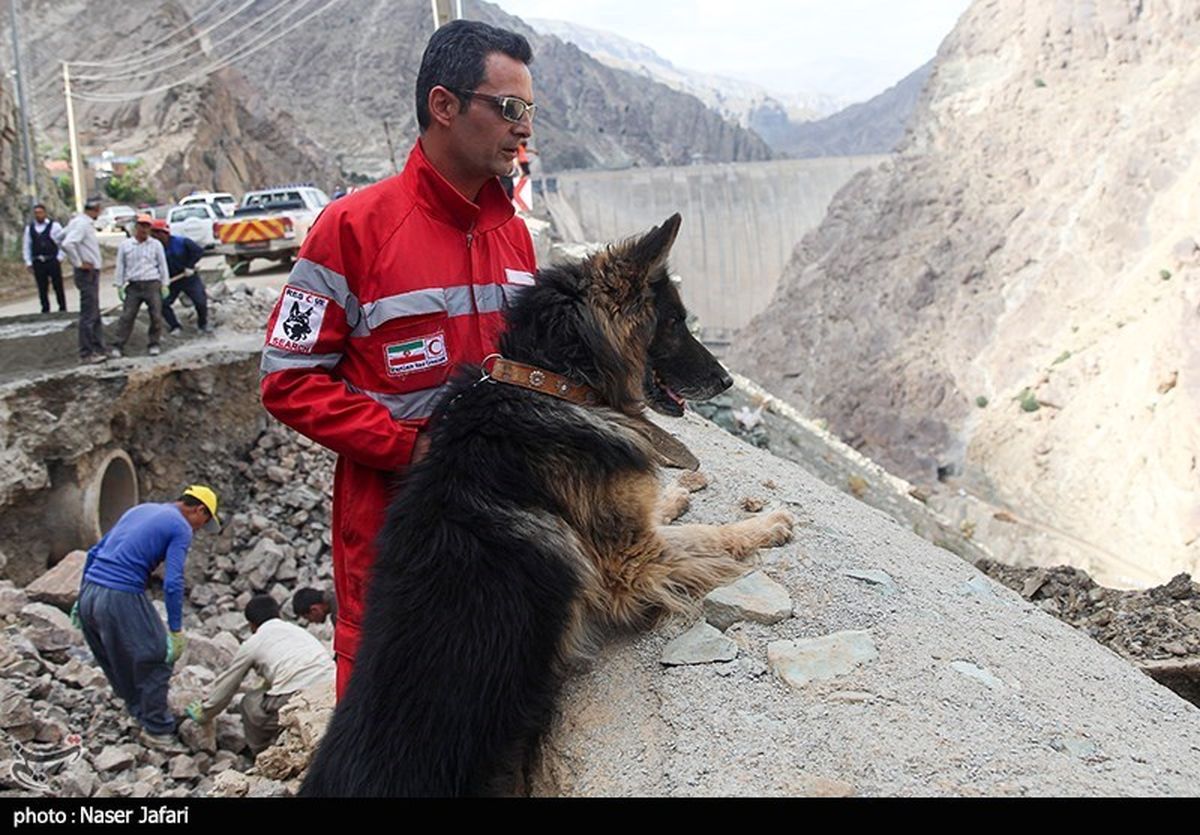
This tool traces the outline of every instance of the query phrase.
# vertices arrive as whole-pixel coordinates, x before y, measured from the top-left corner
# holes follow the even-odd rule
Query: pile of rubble
[[[95,664],[78,629],[73,628],[67,613],[77,587],[77,578],[64,589],[42,581],[24,589],[0,582],[0,711],[0,795],[26,795],[49,791],[68,796],[166,797],[217,794],[290,795],[316,741],[310,727],[311,703],[300,700],[281,718],[286,734],[270,755],[260,755],[257,767],[245,744],[236,704],[206,727],[185,720],[179,730],[186,751],[171,755],[136,743],[137,728]],[[268,426],[244,460],[229,462],[222,491],[226,525],[217,537],[197,536],[189,555],[184,620],[187,650],[175,667],[169,694],[171,710],[180,715],[190,701],[202,697],[250,632],[242,610],[252,595],[267,593],[281,603],[284,617],[292,620],[291,592],[305,585],[332,588],[329,520],[333,454],[276,423]],[[308,627],[328,645],[333,635],[330,624]],[[333,703],[331,691],[311,698],[328,708]],[[155,604],[165,621],[161,600]]]
[[[268,286],[255,286],[247,283],[231,285],[232,273],[226,270],[221,280],[205,284],[211,319],[215,325],[232,330],[245,332],[264,333],[265,327],[279,294],[279,290]],[[192,316],[190,299],[181,295],[179,302],[187,312],[180,315],[185,321]]]
[[[1066,566],[1047,568],[1018,568],[982,559],[975,566],[994,579],[1013,589],[1048,613],[1079,629],[1192,702],[1200,705],[1200,586],[1187,574],[1179,574],[1166,584],[1146,590],[1123,591],[1099,586],[1084,571]]]

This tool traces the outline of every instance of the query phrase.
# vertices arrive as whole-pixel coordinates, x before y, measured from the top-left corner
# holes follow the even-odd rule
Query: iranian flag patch
[[[387,345],[384,349],[387,373],[392,376],[400,376],[437,366],[446,364],[448,360],[445,345],[444,332],[440,331],[433,334]]]

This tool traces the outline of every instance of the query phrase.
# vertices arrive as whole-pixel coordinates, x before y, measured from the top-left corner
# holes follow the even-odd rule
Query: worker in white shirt
[[[255,754],[269,746],[279,732],[278,715],[280,709],[295,692],[323,683],[333,684],[336,670],[331,654],[316,637],[300,626],[280,620],[278,603],[268,595],[259,595],[250,600],[244,611],[254,633],[239,648],[230,666],[215,681],[207,698],[187,705],[187,715],[196,722],[207,723],[224,711],[237,692],[246,674],[253,668],[263,680],[265,686],[243,696],[239,710],[243,718],[244,734],[248,745]]]
[[[88,198],[84,205],[83,212],[73,217],[64,230],[58,244],[74,267],[74,281],[80,295],[80,317],[78,331],[79,354],[81,362],[88,363],[102,362],[106,359],[99,303],[99,278],[102,262],[100,247],[94,224],[101,210],[101,200],[94,196]]]
[[[50,313],[49,290],[52,283],[60,313],[67,310],[64,291],[61,264],[64,255],[57,242],[64,234],[59,222],[48,217],[45,206],[40,203],[33,207],[33,220],[25,227],[23,239],[23,254],[24,262],[35,278],[42,314]]]
[[[125,344],[129,337],[142,302],[149,308],[150,318],[148,355],[154,356],[160,353],[160,338],[166,327],[162,312],[162,291],[169,281],[168,267],[162,243],[149,235],[153,218],[145,214],[137,216],[133,237],[122,242],[117,254],[114,284],[123,295],[123,308],[110,354],[113,359],[122,357]]]

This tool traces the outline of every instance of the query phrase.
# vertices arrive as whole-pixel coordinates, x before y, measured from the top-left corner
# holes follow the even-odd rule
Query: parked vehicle
[[[216,231],[219,242],[215,250],[225,256],[226,263],[237,272],[248,270],[252,259],[261,258],[289,263],[297,256],[310,227],[320,212],[331,201],[324,192],[314,187],[299,185],[247,192],[233,218],[217,222]]]
[[[97,231],[104,232],[127,231],[126,227],[132,225],[135,220],[137,213],[133,207],[123,205],[105,207],[93,222]]]
[[[165,214],[171,233],[189,238],[207,249],[211,249],[216,243],[216,226],[218,221],[223,219],[217,210],[207,203],[198,202],[187,205],[180,205],[172,208]]]
[[[196,192],[185,197],[179,201],[179,205],[184,206],[200,203],[208,205],[213,208],[218,217],[232,217],[237,206],[237,201],[231,194],[222,192]]]

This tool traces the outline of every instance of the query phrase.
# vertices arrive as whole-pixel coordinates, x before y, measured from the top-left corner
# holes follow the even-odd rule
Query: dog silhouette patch
[[[306,292],[287,285],[284,290],[277,316],[268,344],[290,352],[311,353],[317,341],[330,298]]]

